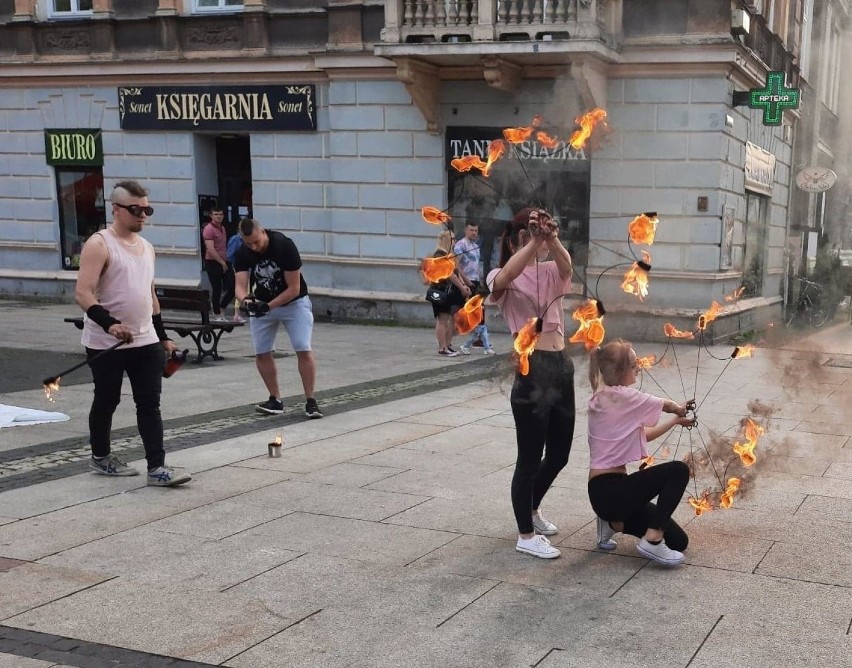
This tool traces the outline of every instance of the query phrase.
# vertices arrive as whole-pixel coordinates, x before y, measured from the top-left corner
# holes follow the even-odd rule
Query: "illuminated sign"
[[[786,77],[784,72],[772,71],[767,74],[766,84],[764,88],[753,88],[746,92],[736,91],[733,95],[733,106],[748,106],[753,109],[763,109],[763,125],[780,125],[782,121],[783,109],[788,108],[799,108],[801,94],[799,88],[786,88]]]

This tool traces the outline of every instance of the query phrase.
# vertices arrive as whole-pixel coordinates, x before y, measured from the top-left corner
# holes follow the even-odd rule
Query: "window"
[[[243,0],[194,0],[194,11],[200,12],[209,11],[223,11],[239,9],[243,8]]]
[[[93,9],[93,0],[52,0],[50,6],[52,7],[51,14],[52,17],[72,16],[83,14],[90,14]]]
[[[106,219],[103,185],[103,176],[101,167],[80,167],[74,168],[56,167],[56,175],[59,210],[60,238],[63,269],[78,270],[81,249],[86,240],[96,231],[105,227]]]

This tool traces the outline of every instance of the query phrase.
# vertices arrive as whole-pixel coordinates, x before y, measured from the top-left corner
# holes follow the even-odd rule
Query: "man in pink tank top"
[[[131,476],[139,473],[111,452],[110,441],[112,417],[119,402],[124,373],[130,380],[137,412],[137,422],[147,461],[147,484],[154,486],[174,486],[190,481],[192,477],[183,470],[166,466],[160,405],[162,374],[166,359],[177,348],[165,332],[154,287],[154,247],[138,234],[154,211],[149,204],[146,190],[136,181],[122,181],[115,186],[110,199],[114,220],[107,228],[92,235],[83,246],[75,294],[76,301],[85,312],[82,342],[86,349],[94,384],[94,397],[89,416],[90,442],[93,454],[88,467],[96,473],[111,476]],[[99,357],[95,356],[119,342],[121,346]]]

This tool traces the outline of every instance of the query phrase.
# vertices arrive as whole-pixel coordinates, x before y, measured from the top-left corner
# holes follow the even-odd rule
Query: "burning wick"
[[[274,458],[281,457],[282,439],[281,435],[277,435],[273,441],[268,444],[268,453],[269,457]]]
[[[59,394],[61,376],[55,376],[57,377],[48,378],[43,381],[43,389],[46,399],[51,402],[55,401],[53,394]]]

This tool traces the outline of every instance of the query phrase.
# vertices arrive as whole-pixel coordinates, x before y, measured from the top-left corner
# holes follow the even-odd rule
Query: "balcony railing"
[[[605,11],[605,0],[386,0],[384,42],[420,43],[425,42],[490,41],[521,39],[535,40],[561,38],[607,39],[614,32],[609,12]]]

